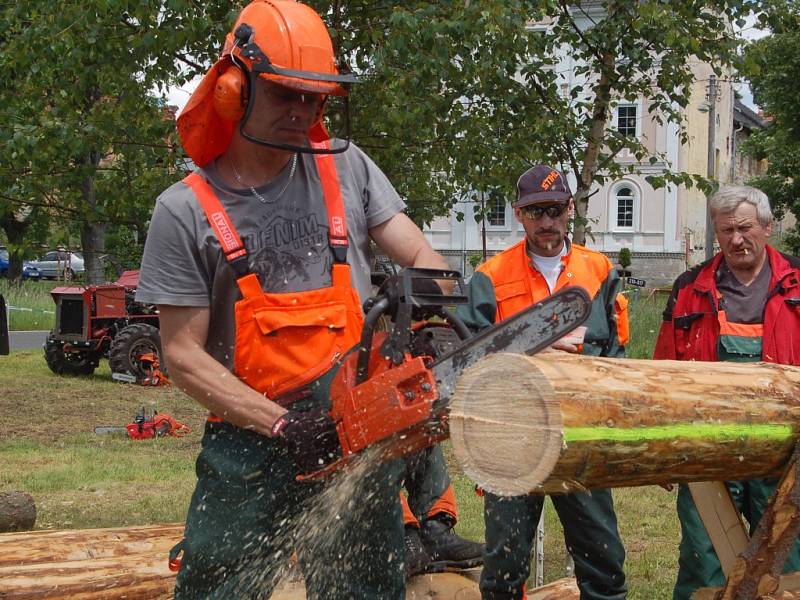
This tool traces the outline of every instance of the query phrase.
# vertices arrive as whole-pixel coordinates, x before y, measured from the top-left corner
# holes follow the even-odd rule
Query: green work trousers
[[[696,589],[703,587],[719,587],[725,585],[726,579],[721,568],[718,558],[692,498],[688,486],[680,484],[677,501],[677,509],[682,533],[680,545],[678,574],[673,593],[673,600],[688,600]],[[756,480],[726,482],[735,504],[749,524],[752,535],[766,508],[767,504],[777,484],[778,479],[754,479]],[[784,572],[800,570],[800,543],[796,543],[787,559]]]
[[[175,589],[175,600],[268,598],[285,573],[294,551],[305,580],[308,599],[329,599],[400,600],[404,598],[404,534],[399,497],[403,463],[397,460],[373,467],[362,479],[341,478],[343,485],[301,482],[296,481],[297,468],[281,444],[271,439],[226,423],[207,423],[197,467],[198,482],[188,511],[182,562]]]
[[[450,480],[441,446],[437,445],[427,448],[405,458],[406,467],[404,484],[407,492],[407,499],[410,510],[418,520],[424,521],[435,504],[450,485]]]
[[[551,497],[564,529],[565,542],[575,564],[575,571],[581,600],[623,600],[628,595],[623,568],[626,553],[619,535],[611,490],[594,490],[590,493],[578,493]],[[544,495],[502,497],[486,492],[484,510],[486,530],[486,551],[480,585],[483,600],[518,600],[522,598],[524,585],[530,574],[531,553],[536,528],[543,508]]]

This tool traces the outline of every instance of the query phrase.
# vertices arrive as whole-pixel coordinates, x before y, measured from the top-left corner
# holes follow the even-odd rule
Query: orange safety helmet
[[[228,147],[237,122],[243,133],[244,123],[252,110],[250,89],[258,76],[298,91],[327,95],[345,96],[349,93],[345,85],[357,81],[353,75],[340,73],[335,60],[332,43],[327,28],[319,16],[312,8],[293,0],[254,0],[241,11],[232,30],[228,35],[220,58],[209,70],[177,119],[177,127],[186,152],[198,166],[203,166],[224,152]],[[321,114],[308,135],[313,141],[321,141],[329,138],[321,121]],[[269,145],[283,146],[245,136],[250,140]],[[298,151],[309,151],[301,148],[286,148]]]

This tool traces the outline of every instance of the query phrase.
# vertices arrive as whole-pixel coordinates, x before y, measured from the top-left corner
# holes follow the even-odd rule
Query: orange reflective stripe
[[[333,154],[315,154],[314,156],[319,173],[329,221],[329,239],[332,247],[348,247],[345,211],[341,192],[340,183]],[[330,149],[329,139],[321,142],[310,142],[315,149]]]
[[[763,324],[751,324],[733,323],[728,321],[725,310],[720,310],[718,313],[718,319],[720,326],[720,335],[729,335],[741,337],[763,337]]]
[[[207,416],[207,422],[216,423],[224,423],[224,420],[220,417],[217,416],[210,412]]]
[[[227,213],[213,190],[206,180],[196,173],[192,173],[183,180],[193,191],[205,213],[210,225],[213,229],[228,262],[247,254],[240,238]]]

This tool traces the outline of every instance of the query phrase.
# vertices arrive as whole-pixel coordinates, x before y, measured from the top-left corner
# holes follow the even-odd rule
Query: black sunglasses
[[[527,206],[520,209],[523,215],[531,219],[539,219],[545,214],[551,218],[556,218],[562,215],[567,208],[568,203],[562,203],[558,204],[554,204],[546,206]]]

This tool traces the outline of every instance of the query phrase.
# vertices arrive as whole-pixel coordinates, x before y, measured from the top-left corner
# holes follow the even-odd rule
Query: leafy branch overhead
[[[674,2],[609,0],[576,4],[555,0],[457,0],[381,3],[370,0],[315,0],[308,2],[326,18],[340,53],[365,82],[356,86],[351,101],[354,139],[376,160],[409,203],[411,215],[419,224],[448,213],[458,199],[482,194],[488,204],[513,197],[515,179],[527,167],[540,161],[563,166],[579,182],[577,239],[581,241],[587,206],[594,184],[664,162],[665,156],[650,156],[640,139],[620,133],[609,124],[613,103],[639,97],[651,118],[675,123],[679,131],[693,81],[692,61],[710,62],[721,75],[737,64],[737,43],[730,26],[767,2],[716,0]],[[128,233],[114,239],[142,240],[156,195],[181,176],[177,167],[181,157],[172,119],[159,95],[205,71],[219,53],[224,36],[241,6],[214,0],[145,0],[135,3],[119,0],[69,1],[61,3],[6,3],[0,10],[0,64],[7,75],[0,87],[0,215],[36,206],[24,220],[29,223],[48,218],[79,231],[91,278],[101,279],[106,234],[124,228]],[[668,171],[652,181],[654,185],[698,183],[693,177]]]
[[[800,178],[796,177],[800,169],[800,104],[796,101],[800,93],[800,6],[781,6],[760,16],[771,28],[774,34],[752,43],[745,53],[746,76],[750,80],[755,99],[769,120],[767,128],[751,136],[746,149],[755,159],[768,158],[768,172],[750,182],[766,192],[778,216],[790,210],[800,221]],[[796,224],[787,237],[789,248],[794,255],[800,253],[800,231]]]

